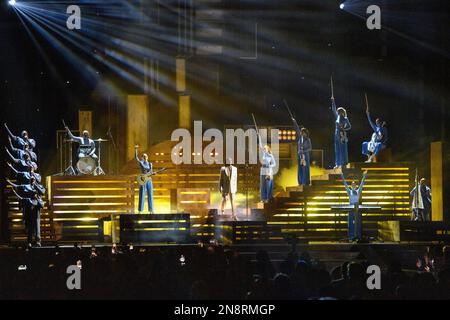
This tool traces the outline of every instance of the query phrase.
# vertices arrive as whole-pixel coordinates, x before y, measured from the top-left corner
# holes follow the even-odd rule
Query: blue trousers
[[[335,135],[334,139],[335,153],[335,165],[338,166],[343,166],[347,165],[348,161],[348,147],[347,142],[341,142],[339,135]]]
[[[260,175],[260,197],[262,201],[268,201],[272,198],[273,190],[273,179],[266,179],[264,175]]]
[[[148,209],[149,213],[153,213],[153,186],[151,178],[146,184],[139,187],[139,207],[138,209],[140,213],[143,212],[145,204],[145,194],[147,194],[148,205]]]
[[[362,154],[369,156],[370,154],[369,149],[368,151],[368,146],[369,142],[363,142],[362,145]],[[377,155],[384,147],[385,146],[381,143],[376,143],[375,145],[374,154]]]
[[[352,239],[356,238],[361,239],[362,235],[362,225],[360,216],[356,217],[361,213],[353,211],[348,212],[348,239]]]
[[[298,156],[298,185],[309,185],[310,183],[310,159],[309,154],[305,154],[305,160],[306,164],[305,166],[301,166],[301,159],[299,154]]]

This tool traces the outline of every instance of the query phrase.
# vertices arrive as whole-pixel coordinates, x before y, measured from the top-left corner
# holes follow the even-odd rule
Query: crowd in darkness
[[[367,279],[366,269],[370,262],[365,260],[349,261],[328,271],[321,263],[313,262],[307,252],[300,253],[290,252],[282,263],[273,264],[267,252],[259,251],[251,259],[230,248],[214,245],[169,248],[165,247],[116,247],[82,248],[76,245],[72,248],[32,249],[6,249],[0,252],[0,299],[187,299],[240,299],[244,300],[287,299],[450,299],[450,263],[449,248],[445,247],[431,259],[429,254],[417,261],[417,269],[405,270],[399,262],[392,261],[382,270],[381,290],[369,290],[366,283]],[[66,270],[69,265],[78,265],[81,269],[81,290],[68,290],[66,284],[68,276]]]

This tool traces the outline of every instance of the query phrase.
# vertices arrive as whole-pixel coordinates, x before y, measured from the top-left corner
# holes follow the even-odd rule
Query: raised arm
[[[374,122],[372,121],[369,110],[367,108],[366,112],[367,118],[371,127],[374,130],[372,131],[376,131],[376,126]]]
[[[13,188],[17,188],[20,186],[18,185],[13,183],[8,179],[6,179],[6,182],[12,186]]]
[[[360,185],[358,189],[359,192],[362,191],[362,190],[364,186],[367,174],[367,170],[366,170],[363,175]]]
[[[6,123],[4,123],[4,126],[10,138],[15,141],[17,140],[17,136],[16,136],[11,132]]]
[[[13,190],[13,192],[18,199],[21,200],[28,199],[21,196],[17,193],[15,189],[11,189]]]
[[[332,106],[331,109],[336,118],[337,118],[338,114],[337,115],[337,110],[334,98],[333,96],[331,99]]]
[[[78,141],[82,138],[80,137],[78,137],[74,136],[68,126],[65,127],[67,134],[71,140]]]
[[[261,136],[258,130],[258,137],[257,137],[259,144],[260,151],[263,152],[263,146]]]
[[[295,118],[293,116],[291,119],[295,128],[297,137],[298,140],[300,137],[300,128]]]
[[[20,160],[13,157],[13,156],[7,148],[5,147],[7,153],[12,161],[16,164],[18,164]]]
[[[16,175],[20,172],[19,171],[15,169],[13,165],[11,163],[7,162],[7,164]]]
[[[135,160],[140,163],[141,162],[138,156],[138,147],[139,146],[135,145]]]
[[[350,190],[346,181],[346,179],[342,171],[341,174],[342,181],[346,190],[347,194],[350,194]]]

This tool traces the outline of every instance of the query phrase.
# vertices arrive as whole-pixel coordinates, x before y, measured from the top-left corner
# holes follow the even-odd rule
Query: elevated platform
[[[331,209],[332,206],[339,206],[348,204],[348,198],[341,179],[341,169],[327,170],[326,174],[317,179],[312,180],[311,186],[307,186],[300,190],[289,191],[288,196],[275,198],[274,202],[264,207],[267,213],[268,224],[280,226],[282,235],[294,234],[304,241],[337,241],[346,237],[347,229],[347,214]],[[369,206],[381,206],[379,212],[363,213],[363,231],[366,236],[378,238],[378,222],[385,221],[410,221],[410,214],[409,193],[413,185],[413,165],[409,163],[351,163],[344,171],[348,180],[360,180],[364,170],[368,170],[368,174],[362,195],[362,204]]]
[[[338,242],[347,236],[347,214],[331,208],[348,204],[348,198],[341,179],[340,170],[329,170],[318,179],[314,179],[311,186],[300,188],[295,187],[276,197],[270,203],[246,210],[241,204],[237,209],[239,222],[227,221],[227,217],[218,217],[212,198],[218,193],[211,185],[217,186],[217,171],[199,172],[190,172],[191,180],[183,169],[154,179],[155,189],[165,187],[169,191],[167,195],[171,210],[164,210],[170,215],[152,216],[134,216],[135,211],[137,183],[135,175],[91,177],[49,177],[47,181],[48,199],[46,208],[43,212],[42,228],[45,242],[72,242],[89,243],[117,241],[123,229],[127,229],[122,238],[129,242],[151,242],[155,239],[164,238],[153,231],[154,238],[148,232],[139,234],[142,229],[162,228],[167,241],[178,241],[189,242],[217,240],[230,244],[285,243],[287,238],[294,237],[301,243],[310,243],[328,241]],[[369,170],[362,196],[362,205],[382,208],[377,211],[363,212],[363,234],[376,240],[384,237],[380,231],[384,228],[383,223],[406,222],[410,220],[409,192],[413,183],[413,165],[406,163],[354,163],[344,170],[348,180],[360,180],[363,170]],[[20,219],[21,214],[13,197],[10,197],[10,209],[11,243],[24,241],[23,223]],[[173,225],[173,214],[187,214],[182,220],[188,224],[175,227],[184,228],[182,238],[174,232],[173,237],[165,233],[171,227],[157,225],[153,220],[167,221]],[[392,238],[383,238],[390,240],[400,240]],[[429,237],[425,240],[435,240]]]

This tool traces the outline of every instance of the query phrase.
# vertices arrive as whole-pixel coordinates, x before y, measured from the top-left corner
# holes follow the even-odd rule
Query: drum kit
[[[101,166],[101,142],[107,142],[108,140],[104,139],[100,139],[92,140],[98,144],[98,162],[94,156],[88,154],[88,152],[81,147],[80,148],[79,158],[76,164],[76,170],[73,166],[72,140],[68,139],[69,140],[64,140],[65,143],[69,143],[69,158],[70,160],[69,165],[64,171],[64,175],[92,175],[96,176],[101,175],[105,175],[105,173]]]

